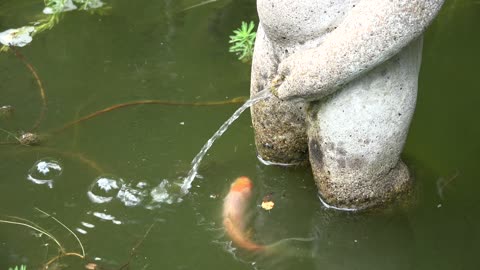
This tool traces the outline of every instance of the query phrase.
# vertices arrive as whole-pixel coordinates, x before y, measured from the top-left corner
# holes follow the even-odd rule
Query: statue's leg
[[[373,206],[389,200],[408,189],[411,183],[407,166],[399,159],[404,145],[415,106],[418,80],[421,58],[422,42],[421,38],[414,41],[391,59],[359,78],[349,83],[334,94],[320,101],[312,103],[308,115],[309,154],[313,172],[320,195],[327,204],[343,208],[364,208]]]
[[[277,99],[272,98],[268,100],[257,103],[251,109],[253,126],[255,133],[255,142],[259,157],[263,160],[268,162],[286,164],[299,164],[308,162],[308,150],[306,130],[306,110],[307,104],[303,102],[281,102]],[[265,35],[261,27],[258,28],[251,73],[251,96],[267,87],[269,82],[274,78],[279,62],[290,53],[286,50],[282,50],[279,48],[274,48],[272,44]]]

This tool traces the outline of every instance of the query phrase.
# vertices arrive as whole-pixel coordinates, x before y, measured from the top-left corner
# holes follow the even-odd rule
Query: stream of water
[[[203,158],[206,154],[215,141],[217,139],[223,135],[223,134],[234,121],[248,108],[257,102],[272,96],[268,89],[263,89],[244,103],[240,108],[236,110],[228,120],[220,126],[220,127],[213,135],[203,146],[199,152],[191,162],[192,167],[184,181],[181,186],[181,190],[182,194],[187,194],[192,185],[192,183],[197,175],[199,166]]]

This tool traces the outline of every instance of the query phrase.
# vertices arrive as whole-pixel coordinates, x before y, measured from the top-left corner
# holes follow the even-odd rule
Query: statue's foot
[[[316,183],[319,190],[319,196],[322,202],[325,206],[341,210],[362,210],[378,206],[381,206],[410,191],[412,187],[412,181],[407,167],[403,161],[399,160],[396,166],[390,170],[387,174],[376,179],[370,180],[363,179],[350,181],[345,181],[345,179],[332,179],[322,171],[320,172],[313,171]]]

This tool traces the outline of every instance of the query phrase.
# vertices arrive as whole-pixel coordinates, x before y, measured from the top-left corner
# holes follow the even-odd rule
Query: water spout
[[[205,144],[200,151],[191,162],[192,167],[187,176],[181,185],[181,192],[183,195],[188,193],[196,176],[198,172],[198,168],[203,158],[207,152],[213,144],[217,138],[219,138],[238,117],[249,107],[261,100],[266,99],[272,96],[271,92],[266,89],[264,89],[252,97],[248,100],[238,109],[234,113],[217,131]]]

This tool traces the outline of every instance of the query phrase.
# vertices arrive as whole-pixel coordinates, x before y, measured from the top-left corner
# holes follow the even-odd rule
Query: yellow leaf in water
[[[274,202],[272,201],[263,201],[261,205],[262,208],[266,210],[271,210],[274,206]]]

